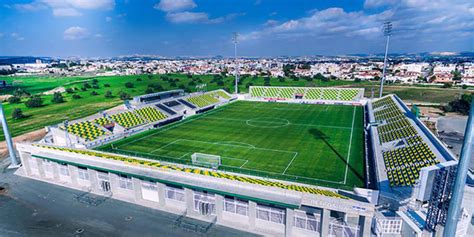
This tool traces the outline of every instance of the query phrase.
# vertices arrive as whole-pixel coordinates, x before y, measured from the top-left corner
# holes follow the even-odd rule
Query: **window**
[[[87,168],[82,167],[78,167],[78,178],[82,180],[89,180],[89,174]]]
[[[159,202],[158,192],[158,188],[156,183],[143,180],[141,182],[141,187],[142,198],[146,200],[157,202]]]
[[[59,171],[60,175],[67,176],[69,176],[69,172],[68,165],[66,164],[59,164]]]
[[[215,214],[216,210],[215,209],[215,198],[214,194],[205,192],[195,191],[194,192],[194,210],[197,211],[203,215]]]
[[[224,211],[233,213],[245,216],[248,216],[249,205],[247,201],[244,201],[233,198],[227,198],[227,196],[224,200]]]
[[[99,180],[100,181],[109,181],[109,173],[98,171],[97,172],[97,177]]]
[[[141,182],[142,186],[142,188],[148,190],[153,191],[157,191],[158,189],[157,190],[157,185],[155,183],[142,180]]]
[[[119,187],[123,189],[132,190],[133,190],[133,186],[132,179],[130,177],[121,175],[119,177]]]
[[[267,206],[259,204],[258,206],[257,204],[257,219],[259,219],[276,223],[283,224],[284,224],[285,214],[285,210],[283,209]]]
[[[49,173],[53,173],[53,162],[52,162],[48,160],[43,159],[43,165],[44,171]]]
[[[320,232],[320,225],[319,218],[315,217],[313,213],[309,214],[301,211],[295,211],[294,224],[295,227],[312,231],[319,232]]]
[[[166,196],[166,198],[175,200],[184,202],[185,200],[185,198],[184,189],[178,187],[166,186],[165,190]]]

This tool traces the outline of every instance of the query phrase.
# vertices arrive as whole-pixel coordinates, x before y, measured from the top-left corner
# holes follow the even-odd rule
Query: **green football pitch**
[[[191,155],[196,152],[221,156],[221,170],[298,182],[344,189],[364,186],[363,131],[363,108],[359,106],[332,105],[293,104],[238,101],[161,128],[147,131],[98,148],[99,150],[178,163],[191,164]]]

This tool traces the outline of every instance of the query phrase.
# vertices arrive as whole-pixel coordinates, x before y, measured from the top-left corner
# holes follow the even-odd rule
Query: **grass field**
[[[221,156],[222,164],[218,169],[324,186],[342,188],[362,187],[364,183],[363,134],[363,108],[337,105],[318,105],[251,102],[239,101],[214,110],[162,128],[145,132],[99,148],[101,150],[187,164],[191,163],[191,155],[196,152]]]

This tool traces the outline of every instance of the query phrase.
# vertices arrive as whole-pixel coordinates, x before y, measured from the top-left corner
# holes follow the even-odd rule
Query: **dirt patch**
[[[35,131],[24,134],[13,138],[13,143],[15,144],[18,142],[32,142],[37,141],[44,137],[46,133],[45,129],[40,129]],[[8,156],[8,152],[6,143],[7,142],[4,141],[0,142],[0,159],[6,158]]]
[[[63,87],[57,87],[57,88],[44,92],[41,94],[47,95],[51,95],[57,92],[63,93],[65,92],[65,88]]]
[[[0,101],[3,101],[1,102],[6,101],[9,100],[7,99],[13,96],[8,94],[6,95],[0,95]]]

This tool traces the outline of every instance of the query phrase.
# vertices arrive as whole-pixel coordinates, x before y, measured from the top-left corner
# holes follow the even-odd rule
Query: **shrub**
[[[87,91],[87,88],[83,87],[81,87],[81,91]]]
[[[43,105],[43,101],[42,101],[41,97],[40,97],[36,95],[37,96],[32,96],[29,100],[25,102],[25,106],[30,108],[41,107]]]
[[[181,84],[177,87],[180,89],[184,89],[183,90],[186,88],[185,85]]]
[[[25,118],[25,116],[20,108],[16,108],[13,110],[12,117],[15,120]]]
[[[141,78],[137,78],[136,81],[142,81],[142,79]]]
[[[130,82],[126,82],[128,83],[125,83],[125,87],[128,88],[133,88],[134,87],[133,83]]]
[[[99,85],[98,84],[94,84],[93,83],[92,88],[97,89],[99,89]]]
[[[109,90],[110,91],[106,91],[105,96],[104,94],[105,98],[112,98],[113,96],[111,91]]]
[[[110,84],[104,84],[104,87],[110,87]]]
[[[92,84],[96,85],[98,82],[98,80],[94,78],[92,81]]]
[[[66,92],[69,94],[75,93],[73,92],[75,91],[71,88],[66,88]]]
[[[84,82],[83,86],[86,88],[91,88],[91,85],[89,83],[85,82]]]
[[[119,96],[121,100],[127,100],[131,98],[130,95],[124,92],[120,92],[120,95]]]
[[[149,94],[154,92],[153,88],[149,87],[145,90],[146,95],[147,94]]]
[[[76,94],[75,94],[71,97],[74,99],[79,99],[82,97],[80,95]]]
[[[223,86],[224,85],[224,81],[221,80],[217,82],[218,87],[219,86]]]
[[[51,101],[54,103],[61,103],[65,102],[65,101],[61,93],[59,92],[55,92],[53,96],[53,99]]]
[[[90,94],[93,96],[95,96],[99,95],[96,91],[92,91]]]
[[[21,98],[18,96],[12,96],[8,98],[8,102],[11,104],[19,103],[21,102]]]

